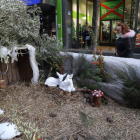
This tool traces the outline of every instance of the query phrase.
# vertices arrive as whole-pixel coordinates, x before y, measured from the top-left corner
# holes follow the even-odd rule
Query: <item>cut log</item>
[[[92,106],[97,107],[99,107],[101,104],[101,97],[93,97],[92,104]]]

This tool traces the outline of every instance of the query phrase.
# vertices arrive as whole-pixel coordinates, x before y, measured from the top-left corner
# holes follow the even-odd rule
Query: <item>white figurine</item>
[[[64,74],[59,74],[57,71],[56,73],[59,78],[50,77],[46,79],[45,84],[46,85],[55,87],[60,84],[60,83],[66,75],[66,73]]]
[[[4,111],[0,109],[0,114],[1,116],[4,112]]]
[[[7,122],[0,124],[0,139],[3,140],[8,140],[13,138],[21,134],[22,133],[18,132],[17,126],[15,124]]]
[[[73,81],[72,80],[73,74],[70,75],[68,74],[65,80],[60,83],[59,88],[67,92],[75,91],[75,89],[73,85]]]

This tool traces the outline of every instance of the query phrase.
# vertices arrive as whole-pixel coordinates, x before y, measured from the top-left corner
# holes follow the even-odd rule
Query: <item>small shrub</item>
[[[87,87],[87,88],[92,90],[100,88],[101,87],[97,84],[93,84],[87,83],[87,79],[89,80],[93,80],[97,82],[101,82],[102,80],[99,76],[99,74],[100,70],[92,65],[92,63],[86,60],[87,59],[83,56],[85,55],[81,55],[77,60],[76,67],[76,77],[79,77],[80,79],[81,80],[77,80],[78,86],[81,87]]]
[[[60,73],[63,73],[64,68],[63,67],[63,58],[60,54],[61,46],[62,45],[61,41],[56,38],[56,36],[53,36],[51,37],[46,34],[43,34],[41,37],[40,48],[38,48],[37,55],[37,61],[39,65],[40,73],[41,80],[43,80],[50,76],[56,77],[56,71]]]
[[[94,60],[92,60],[92,64],[95,64],[99,70],[100,70],[98,74],[99,76],[102,80],[102,82],[106,82],[108,78],[111,78],[112,76],[112,74],[108,74],[104,69],[104,64],[103,60],[104,62],[104,57],[102,55],[102,50],[99,46],[100,51],[99,52],[100,55],[98,57],[96,56],[96,52],[98,52],[98,50],[95,52],[93,58],[94,56]]]
[[[124,92],[123,99],[127,101],[128,103],[128,107],[136,108],[140,108],[140,89],[139,82],[136,80],[132,80],[134,81],[128,81],[126,82],[125,80],[124,85],[125,87],[123,89]]]
[[[140,108],[140,85],[139,87],[140,83],[140,80],[135,71],[134,68],[133,68],[130,66],[124,63],[124,65],[126,69],[125,71],[119,71],[118,70],[117,75],[123,82],[123,89],[122,87],[124,94],[123,93],[122,97],[127,103],[127,106],[131,108]]]

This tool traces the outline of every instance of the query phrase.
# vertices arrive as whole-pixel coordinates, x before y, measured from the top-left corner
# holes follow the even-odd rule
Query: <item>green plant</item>
[[[80,87],[87,87],[88,89],[92,89],[92,90],[100,88],[100,87],[97,83],[97,82],[101,82],[102,80],[98,75],[100,71],[98,68],[93,67],[93,65],[87,60],[86,59],[83,54],[82,56],[81,54],[77,60],[76,65],[76,77],[79,77],[80,78],[80,82],[79,80],[77,80],[79,88]],[[86,81],[91,80],[97,81],[96,82],[96,84],[91,84]]]
[[[140,108],[140,89],[139,82],[137,80],[134,80],[130,81],[124,81],[124,86],[123,90],[124,92],[123,99],[127,101],[128,103],[128,107],[139,108]]]
[[[39,35],[40,25],[40,17],[41,9],[36,5],[27,7],[26,3],[20,0],[9,0],[11,1],[5,0],[1,0],[0,3],[0,13],[1,11],[0,20],[0,33],[1,31],[0,38],[0,46],[6,46],[6,47],[11,49],[13,47],[21,45],[25,45],[25,43],[32,43],[32,45],[36,43],[33,42],[35,42]]]
[[[96,55],[97,51],[98,52],[98,48],[97,50],[94,54],[94,56],[93,54],[94,60],[92,60],[92,64],[95,64],[100,71],[98,74],[100,78],[101,78],[103,82],[106,82],[107,79],[112,77],[112,74],[107,74],[109,73],[105,72],[104,67],[104,57],[102,55],[102,50],[100,46],[98,46],[99,48],[99,56]]]
[[[0,3],[0,13],[1,11],[0,18],[0,54],[1,62],[5,61],[5,63],[7,63],[9,58],[7,55],[6,51],[4,51],[2,52],[3,45],[4,47],[5,45],[9,52],[15,47],[21,47],[26,44],[32,44],[35,48],[40,39],[40,37],[39,33],[40,27],[40,16],[41,10],[37,5],[29,6],[25,3],[28,0],[24,0],[24,2],[20,0],[1,0]]]
[[[39,65],[40,72],[43,74],[40,75],[42,80],[43,80],[48,77],[51,76],[57,77],[56,76],[56,71],[61,72],[59,73],[63,73],[64,68],[63,65],[63,58],[60,53],[61,49],[61,44],[62,46],[61,40],[58,40],[55,35],[51,37],[46,34],[43,34],[41,37],[40,48],[38,48],[36,58]]]
[[[75,30],[75,24],[73,20],[72,21],[72,38],[75,38],[76,31]]]
[[[140,85],[139,87],[140,83],[140,80],[138,76],[137,76],[135,71],[134,68],[133,68],[130,66],[124,63],[124,65],[126,68],[126,70],[122,72],[123,71],[119,71],[118,70],[117,75],[123,82],[123,89],[122,87],[124,94],[122,96],[125,101],[127,101],[127,106],[133,108],[140,108]]]
[[[8,114],[8,118],[12,121],[12,123],[16,124],[17,128],[18,126],[18,131],[22,133],[23,135],[23,139],[26,140],[36,140],[40,138],[39,130],[36,124],[37,123],[27,122],[28,121],[24,122],[20,120],[23,120],[22,116],[16,115],[18,114],[17,110],[15,111],[14,109],[14,113],[9,115]],[[24,114],[26,112],[25,110]]]
[[[37,5],[31,6],[27,6],[25,2],[27,1],[25,0],[24,1],[24,2],[20,0],[11,0],[9,1],[1,0],[0,3],[3,6],[0,6],[1,15],[0,16],[0,33],[1,31],[0,38],[0,50],[4,46],[6,46],[9,52],[15,47],[21,47],[26,44],[30,44],[36,48],[36,58],[40,68],[41,74],[42,79],[46,78],[50,75],[56,75],[54,74],[56,71],[61,72],[63,71],[63,66],[62,68],[63,62],[62,57],[59,52],[62,45],[62,41],[57,39],[56,36],[49,37],[47,34],[40,35],[40,16],[41,10]],[[1,50],[0,51],[0,56],[2,63],[3,61],[8,62],[8,58],[7,54],[3,54]]]
[[[93,125],[94,119],[87,115],[86,113],[79,111],[79,113],[81,120],[83,126],[88,127],[89,125]]]
[[[107,74],[109,73],[105,72],[104,68],[104,64],[103,60],[104,62],[104,57],[102,55],[102,51],[101,47],[100,47],[98,42],[96,38],[92,29],[87,27],[89,31],[89,34],[91,38],[91,48],[93,52],[94,55],[93,56],[94,60],[92,60],[92,64],[95,64],[100,71],[97,75],[101,78],[104,83],[107,79],[107,78],[111,78],[112,76],[112,74]],[[97,52],[99,52],[99,56],[97,56]]]
[[[108,78],[112,77],[112,75],[105,72],[104,67],[104,61],[103,63],[104,57],[102,55],[102,50],[97,41],[92,29],[87,27],[91,38],[91,46],[92,46],[91,48],[94,54],[94,56],[93,54],[94,60],[92,60],[92,63],[87,61],[84,56],[84,55],[78,58],[76,66],[77,66],[76,73],[77,71],[77,76],[79,76],[82,80],[84,82],[78,82],[80,87],[82,87],[86,85],[88,89],[89,88],[93,90],[98,89],[102,86],[99,86],[99,84],[97,84],[97,82],[105,82]],[[91,79],[96,81],[96,83],[96,84],[87,84],[87,81],[83,79],[87,79],[87,78],[91,80]],[[96,55],[97,52],[98,52],[99,49],[99,56]],[[92,64],[95,65],[94,69],[93,70],[93,66],[90,65]],[[95,48],[93,47],[97,46],[99,47]],[[94,50],[98,50],[96,51]]]

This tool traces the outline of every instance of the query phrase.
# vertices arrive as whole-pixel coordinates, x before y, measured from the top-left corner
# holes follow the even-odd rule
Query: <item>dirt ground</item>
[[[140,110],[136,109],[132,109],[121,106],[111,100],[109,101],[108,105],[102,105],[97,108],[93,107],[84,101],[83,93],[79,92],[73,92],[71,97],[67,97],[64,95],[61,96],[58,94],[59,88],[52,88],[46,87],[42,82],[36,85],[32,85],[28,83],[19,82],[8,86],[4,89],[0,89],[0,109],[4,110],[4,114],[0,118],[0,123],[7,121],[15,123],[25,134],[18,138],[13,139],[18,140],[28,139],[34,135],[39,136],[43,140],[105,140],[140,140]]]

